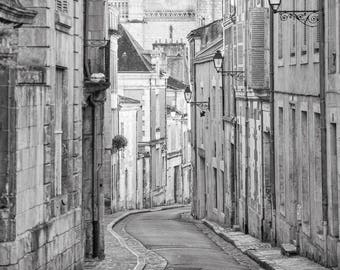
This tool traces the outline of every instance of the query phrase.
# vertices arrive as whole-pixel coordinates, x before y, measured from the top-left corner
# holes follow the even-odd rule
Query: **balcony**
[[[84,69],[85,85],[86,91],[91,93],[100,91],[104,91],[110,87],[110,40],[87,40],[85,43],[85,53],[84,51],[85,62],[84,60],[85,65]]]

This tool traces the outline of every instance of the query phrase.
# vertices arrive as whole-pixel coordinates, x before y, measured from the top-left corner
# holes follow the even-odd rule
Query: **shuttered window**
[[[335,36],[336,30],[336,23],[337,25],[336,18],[336,0],[329,0],[328,3],[328,29],[327,27],[328,35],[328,72],[331,73],[335,73],[336,71],[337,58],[336,49],[337,44],[336,39],[336,34]]]
[[[320,24],[319,24],[313,29],[315,29],[314,38],[314,52],[317,53],[319,52],[320,35]],[[316,6],[317,8],[315,9],[319,10],[320,9],[319,0],[315,0],[316,2]]]
[[[278,58],[281,59],[283,58],[283,24],[282,20],[279,20],[278,25],[279,23],[278,39]]]
[[[302,42],[301,51],[301,55],[305,55],[307,54],[308,42],[308,27],[306,25],[302,24]],[[304,0],[303,3],[303,10],[308,10],[307,1],[308,0]]]
[[[267,13],[266,9],[262,8],[254,8],[250,13],[250,26],[249,59],[249,81],[249,86],[254,89],[261,89],[268,88],[268,74],[265,72],[268,71],[266,67],[266,63],[268,63],[268,55],[265,50],[265,46],[268,35],[269,34],[267,20]]]
[[[292,26],[291,33],[291,48],[290,55],[293,57],[295,57],[296,51],[296,37],[297,33],[296,28],[297,30],[296,20],[292,20],[291,22]],[[293,0],[292,10],[296,10],[296,0]]]
[[[56,0],[56,9],[61,12],[66,13],[68,13],[68,0]]]

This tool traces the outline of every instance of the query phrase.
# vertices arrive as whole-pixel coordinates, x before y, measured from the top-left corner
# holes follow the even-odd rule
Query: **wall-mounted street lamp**
[[[268,0],[270,6],[274,14],[278,13],[280,15],[280,19],[283,21],[287,21],[289,19],[293,19],[297,20],[307,26],[314,27],[318,26],[319,20],[319,10],[279,10],[281,5],[282,0]]]
[[[227,75],[233,78],[238,81],[243,81],[244,79],[244,71],[227,71],[223,70],[223,57],[221,53],[222,52],[218,50],[215,54],[213,58],[214,64],[214,66],[217,72],[220,73]]]
[[[184,92],[185,99],[188,104],[192,104],[196,106],[200,109],[201,113],[200,112],[201,117],[205,116],[205,113],[208,111],[210,111],[210,99],[209,97],[207,102],[193,102],[191,101],[192,95],[192,91],[191,91],[189,86],[187,86]]]

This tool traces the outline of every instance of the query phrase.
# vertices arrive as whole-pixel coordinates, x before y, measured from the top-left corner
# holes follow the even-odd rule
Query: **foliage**
[[[116,135],[112,140],[112,146],[113,150],[117,150],[119,151],[126,147],[128,143],[127,138],[122,135]]]

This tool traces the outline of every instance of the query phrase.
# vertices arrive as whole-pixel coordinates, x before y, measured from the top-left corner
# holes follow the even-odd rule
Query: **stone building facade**
[[[167,109],[167,181],[166,202],[167,204],[178,203],[189,203],[191,200],[191,167],[190,158],[191,150],[189,140],[188,103],[187,105],[184,96],[184,92],[187,85],[183,84],[170,76],[167,81],[167,103],[166,101]]]
[[[11,137],[11,149],[4,151],[10,158],[7,165],[11,174],[7,175],[8,183],[4,186],[14,200],[10,204],[11,214],[7,215],[11,218],[10,227],[1,225],[2,231],[9,233],[7,237],[1,238],[0,269],[64,269],[68,268],[81,269],[83,259],[81,203],[81,157],[81,121],[82,83],[82,29],[82,1],[65,1],[64,6],[54,1],[23,3],[30,9],[23,11],[19,1],[0,1],[2,5],[18,10],[10,14],[22,14],[19,24],[24,23],[33,14],[37,14],[31,24],[24,24],[15,34],[18,43],[10,41],[1,44],[18,45],[17,52],[11,51],[16,60],[10,69],[14,72],[9,76],[8,69],[3,68],[2,79],[10,82],[10,87],[5,92],[10,93],[6,100],[11,102],[8,112],[12,117],[6,133],[2,133],[1,139],[3,143]],[[1,198],[6,198],[5,194],[1,190]]]
[[[119,159],[119,176],[117,180],[115,189],[117,201],[114,209],[118,210],[131,209],[141,209],[143,205],[143,181],[138,181],[137,172],[138,144],[141,140],[141,101],[130,98],[119,96],[119,134],[123,136],[127,139],[128,143],[126,147],[120,151],[118,151]]]
[[[197,200],[194,204],[195,214],[199,217],[207,217],[239,228],[243,231],[264,240],[278,245],[289,244],[301,254],[327,266],[337,267],[339,259],[338,252],[339,243],[338,198],[339,166],[338,151],[339,147],[338,120],[340,114],[338,109],[339,67],[339,3],[335,1],[282,1],[282,10],[302,9],[313,10],[324,8],[325,28],[320,23],[315,27],[308,27],[295,20],[282,21],[279,15],[274,15],[274,28],[270,31],[269,5],[261,1],[224,1],[224,16],[223,23],[224,39],[222,47],[224,56],[224,71],[243,71],[243,78],[237,81],[226,73],[223,80],[224,98],[220,100],[225,109],[223,117],[224,168],[225,172],[223,181],[226,187],[224,195],[225,220],[217,219],[209,213],[209,207],[203,207],[200,200],[207,196],[206,203],[220,201],[218,193],[202,191],[202,179],[197,178]],[[198,29],[191,33],[191,56],[196,57],[202,42],[201,37],[203,32]],[[193,60],[191,64],[191,76],[196,84],[195,91],[199,92],[197,65]],[[199,148],[200,132],[197,131],[196,154],[199,158],[204,152]],[[197,175],[202,175],[202,170],[207,162],[197,162]],[[207,167],[205,174],[206,183],[215,182]],[[274,36],[273,59],[270,54],[270,36],[272,32]],[[273,63],[273,81],[271,86],[271,59]],[[212,80],[212,74],[203,81]],[[325,103],[322,97],[325,90]],[[325,44],[325,51],[321,50]]]
[[[110,13],[103,1],[21,1],[27,8],[23,8],[19,1],[1,1],[2,41],[1,78],[4,88],[1,107],[1,159],[6,161],[1,170],[0,269],[83,269],[84,256],[104,258],[103,231],[100,227],[103,209],[103,173],[105,165],[103,126],[105,121],[104,107],[110,106],[105,97],[110,85],[110,50],[109,29]],[[93,9],[99,4],[103,9]],[[13,31],[13,26],[23,25]],[[106,125],[109,130],[110,122],[106,120]]]
[[[161,56],[159,52],[145,51],[126,29],[122,25],[121,32],[121,37],[119,41],[118,54],[119,59],[118,82],[118,93],[127,97],[135,99],[140,101],[142,106],[141,117],[141,138],[138,142],[139,169],[138,174],[144,184],[143,207],[149,207],[165,203],[166,163],[166,138],[165,134],[166,128],[165,119],[166,115],[165,108],[165,100],[166,78],[161,71]]]
[[[340,160],[339,156],[340,150],[340,133],[339,129],[340,125],[340,70],[340,61],[339,63],[340,49],[339,43],[340,35],[340,29],[339,25],[340,17],[340,6],[338,1],[332,1],[334,0],[325,2],[325,12],[326,16],[325,25],[325,35],[326,45],[325,49],[326,85],[326,114],[327,140],[327,168],[328,194],[328,235],[327,239],[331,243],[330,254],[328,257],[329,264],[333,266],[340,265],[340,258],[339,253],[340,249],[339,242],[339,192],[338,194],[340,175]]]
[[[104,211],[104,197],[106,193],[103,188],[111,184],[112,174],[112,143],[114,120],[112,116],[111,96],[115,89],[117,67],[115,65],[117,57],[118,21],[117,12],[109,6],[106,0],[89,0],[84,2],[84,71],[82,113],[82,184],[82,215],[84,239],[85,243],[85,257],[103,259],[105,255],[104,248],[104,232],[105,228],[103,223]]]
[[[235,11],[229,2],[225,2],[226,14],[223,22],[224,34],[224,70],[244,72],[242,77],[238,79],[227,74],[224,76],[225,96],[225,132],[227,169],[226,180],[230,189],[227,196],[229,224],[237,224],[246,232],[266,241],[272,239],[272,229],[270,225],[272,222],[270,178],[270,123],[269,58],[269,11],[261,3],[251,2],[237,4]]]
[[[225,219],[225,210],[224,193],[226,189],[224,178],[225,171],[224,162],[224,141],[222,121],[223,110],[222,101],[223,97],[222,86],[222,76],[216,72],[212,59],[215,53],[222,48],[223,35],[221,21],[219,20],[206,25],[192,31],[188,36],[190,47],[190,59],[191,81],[193,96],[191,101],[198,102],[210,102],[210,110],[204,113],[199,108],[192,104],[191,111],[192,124],[191,128],[193,136],[191,143],[193,152],[192,157],[193,163],[196,170],[193,180],[193,194],[193,203],[194,215],[199,218],[207,217],[220,222],[224,223]]]

